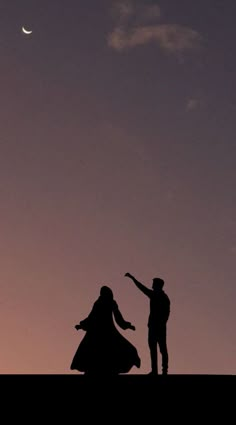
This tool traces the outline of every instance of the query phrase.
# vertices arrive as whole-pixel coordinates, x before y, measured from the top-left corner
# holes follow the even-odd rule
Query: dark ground
[[[235,421],[236,389],[236,375],[174,375],[162,376],[134,375],[121,375],[111,378],[102,376],[92,377],[81,375],[72,374],[70,375],[0,375],[0,389],[1,411],[6,423],[14,423],[20,421],[35,423],[55,423],[59,422],[65,424],[78,423],[89,424],[93,421],[99,423],[126,423],[157,422],[161,418],[167,422],[186,421],[190,424],[194,423],[219,421],[224,423]]]

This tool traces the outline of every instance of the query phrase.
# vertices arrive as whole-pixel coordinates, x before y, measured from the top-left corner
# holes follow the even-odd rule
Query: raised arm
[[[126,272],[125,277],[129,277],[134,283],[140,291],[141,291],[147,296],[150,298],[152,293],[152,290],[143,285],[142,283],[136,280],[136,278],[129,273],[127,273]]]

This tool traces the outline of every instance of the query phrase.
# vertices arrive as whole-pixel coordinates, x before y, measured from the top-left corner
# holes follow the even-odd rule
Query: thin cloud
[[[113,5],[113,13],[117,21],[118,25],[132,19],[132,23],[146,23],[150,21],[155,20],[160,17],[161,13],[160,7],[158,5],[154,5],[147,1],[122,0],[116,1]]]
[[[108,38],[108,45],[114,49],[120,51],[138,46],[145,45],[151,42],[155,43],[165,50],[172,52],[179,52],[190,49],[196,48],[199,44],[201,38],[199,33],[191,28],[175,24],[159,24],[155,25],[151,25],[141,26],[129,29],[120,26],[114,29]]]
[[[113,8],[116,15],[117,19],[121,21],[125,20],[134,14],[134,6],[132,1],[128,0],[124,0],[122,1],[118,1],[114,4]]]
[[[200,99],[196,98],[192,98],[187,101],[186,108],[187,112],[193,111],[197,109],[197,107],[198,109],[201,103]]]
[[[108,46],[117,51],[121,51],[130,49],[152,43],[154,43],[164,50],[174,53],[179,53],[184,51],[193,49],[199,46],[201,41],[201,36],[197,31],[189,27],[176,24],[160,23],[161,13],[160,6],[155,4],[150,0],[118,0],[113,3],[113,8],[115,20],[115,24],[114,28],[108,36],[107,40]]]

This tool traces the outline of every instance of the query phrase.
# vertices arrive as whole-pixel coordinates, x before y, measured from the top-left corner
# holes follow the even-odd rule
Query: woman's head
[[[105,299],[109,300],[113,300],[113,293],[111,289],[107,286],[102,286],[100,290],[100,296]]]

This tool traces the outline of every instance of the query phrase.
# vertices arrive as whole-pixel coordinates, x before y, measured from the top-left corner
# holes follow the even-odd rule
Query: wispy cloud
[[[186,111],[189,112],[193,111],[197,109],[201,106],[202,106],[203,100],[200,98],[194,97],[189,99],[188,99],[186,103]]]
[[[187,101],[186,108],[187,111],[191,111],[197,108],[199,101],[198,103],[198,99],[191,98],[193,99],[190,99]]]
[[[118,24],[125,21],[129,20],[131,17],[133,22],[146,22],[160,17],[161,11],[159,6],[154,4],[147,0],[146,1],[122,0],[117,0],[113,5],[113,10]]]
[[[154,42],[158,44],[162,48],[171,52],[179,52],[188,49],[192,49],[196,47],[200,41],[200,37],[198,33],[190,28],[177,25],[160,24],[153,26],[147,26],[137,27],[130,30],[129,31],[120,27],[115,28],[108,38],[108,45],[118,51]]]
[[[115,14],[117,19],[121,21],[123,21],[130,17],[130,16],[134,14],[134,6],[132,1],[128,0],[124,0],[122,1],[118,1],[114,3],[113,8]]]
[[[108,45],[115,50],[120,51],[151,43],[151,42],[156,44],[164,50],[174,53],[196,48],[199,44],[201,40],[200,34],[192,28],[176,24],[160,23],[161,11],[159,5],[148,4],[147,1],[144,3],[140,2],[137,4],[130,0],[125,1],[123,0],[115,3],[117,15],[116,16],[117,19],[116,24],[113,30],[108,36]]]

